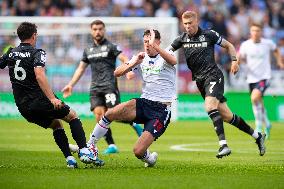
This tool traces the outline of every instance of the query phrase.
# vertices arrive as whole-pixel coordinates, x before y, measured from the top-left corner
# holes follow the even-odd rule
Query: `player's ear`
[[[157,39],[156,42],[159,46],[161,43],[161,41]]]

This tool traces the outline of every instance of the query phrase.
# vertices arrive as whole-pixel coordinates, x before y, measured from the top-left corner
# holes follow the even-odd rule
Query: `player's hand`
[[[50,100],[53,105],[54,105],[54,109],[60,109],[63,105],[63,103],[60,99],[54,98]]]
[[[145,58],[145,52],[140,52],[137,56],[138,60],[141,61]]]
[[[60,91],[63,92],[63,97],[66,98],[72,94],[72,89],[74,88],[70,85],[67,85]]]
[[[150,36],[149,45],[153,47],[154,47],[155,43],[154,44],[155,38],[155,33],[153,29],[151,29],[150,32]]]
[[[231,68],[230,72],[235,75],[239,70],[239,66],[237,62],[236,61],[232,61]]]

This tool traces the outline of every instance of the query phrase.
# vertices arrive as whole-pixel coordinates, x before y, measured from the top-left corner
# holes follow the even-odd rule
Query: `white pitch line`
[[[180,151],[200,152],[217,152],[217,146],[216,149],[204,148],[196,148],[194,147],[211,146],[216,146],[216,143],[193,143],[191,144],[183,144],[170,146],[170,148],[171,150]],[[232,149],[232,152],[243,153],[256,153],[255,151],[251,150],[236,150]],[[267,153],[272,154],[284,154],[284,151],[274,151],[276,150],[270,151],[272,150],[267,149]]]

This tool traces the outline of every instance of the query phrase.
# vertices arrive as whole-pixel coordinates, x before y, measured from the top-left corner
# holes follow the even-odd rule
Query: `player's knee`
[[[70,109],[70,111],[68,115],[64,118],[65,121],[69,123],[71,120],[78,118],[77,114],[76,113],[73,109]]]
[[[60,121],[61,120],[56,119],[54,120],[53,120],[49,127],[50,128],[54,130],[63,128],[63,126]]]
[[[113,108],[111,108],[107,110],[105,114],[106,117],[110,120],[115,120],[115,111],[113,111]]]
[[[141,159],[143,156],[145,152],[144,152],[143,148],[141,148],[137,146],[136,145],[133,149],[133,152],[135,156],[139,159]]]
[[[205,111],[208,112],[212,111],[213,110],[218,109],[216,107],[209,104],[208,104],[206,105],[205,106]]]
[[[223,120],[223,121],[228,123],[232,120],[232,116],[229,114],[221,114],[221,116]]]
[[[204,105],[205,107],[206,112],[209,112],[218,108],[218,103],[214,103],[216,102],[212,100],[206,100]]]
[[[257,96],[251,96],[251,102],[254,104],[258,104],[260,102],[261,98]]]

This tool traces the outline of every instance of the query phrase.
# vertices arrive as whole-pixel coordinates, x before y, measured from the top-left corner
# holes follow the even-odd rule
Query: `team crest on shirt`
[[[199,38],[200,43],[201,42],[205,41],[205,36],[204,35],[200,35]]]
[[[188,37],[187,42],[190,42],[190,39]]]
[[[105,45],[104,44],[101,48],[101,51],[106,51],[107,50],[107,46]]]

